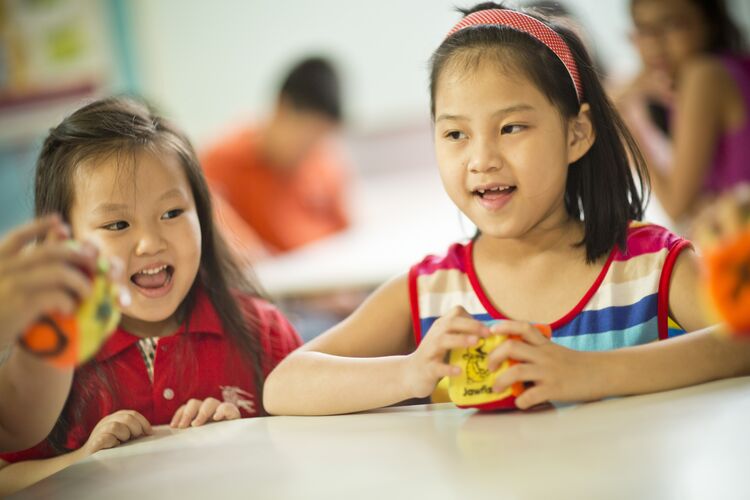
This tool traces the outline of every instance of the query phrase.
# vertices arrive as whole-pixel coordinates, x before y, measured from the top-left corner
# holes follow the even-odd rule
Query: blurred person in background
[[[258,124],[244,126],[221,139],[202,153],[201,162],[210,185],[218,200],[218,218],[234,247],[251,260],[291,250],[346,228],[349,222],[344,196],[347,182],[347,169],[332,139],[341,126],[342,114],[339,78],[332,64],[323,58],[313,57],[298,62],[288,73],[279,89],[277,98],[270,116]]]
[[[654,193],[668,216],[683,230],[689,228],[690,220],[706,203],[738,183],[750,180],[750,122],[748,118],[750,98],[750,60],[744,52],[744,41],[740,31],[731,18],[722,0],[631,0],[631,12],[635,28],[633,39],[643,64],[640,72],[616,99],[625,119],[639,143],[646,158]]]

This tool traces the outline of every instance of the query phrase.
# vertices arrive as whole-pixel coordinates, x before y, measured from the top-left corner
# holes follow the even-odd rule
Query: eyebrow
[[[125,204],[109,203],[105,203],[96,207],[91,213],[95,215],[103,215],[126,212],[129,210],[129,206]],[[182,198],[183,194],[181,190],[177,188],[172,188],[164,193],[159,197],[158,201],[162,201],[171,198]]]
[[[97,215],[104,215],[112,213],[119,213],[126,212],[129,207],[124,204],[104,203],[92,210],[92,214]]]
[[[534,110],[535,108],[533,106],[526,104],[519,104],[500,109],[493,113],[491,117],[496,117],[502,115],[508,114],[513,112]],[[466,120],[469,118],[463,115],[441,114],[436,120],[436,122],[443,120]]]
[[[159,197],[159,201],[165,200],[165,199],[177,197],[182,198],[183,196],[183,191],[177,188],[172,188],[164,193]]]

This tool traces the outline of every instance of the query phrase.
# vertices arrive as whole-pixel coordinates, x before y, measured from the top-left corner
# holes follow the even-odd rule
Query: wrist
[[[412,353],[408,355],[397,356],[397,361],[399,369],[397,371],[397,384],[399,388],[401,400],[405,400],[420,397],[418,394],[417,385],[414,380],[414,357],[415,353]]]
[[[69,465],[84,459],[92,455],[93,454],[88,447],[86,442],[81,448],[77,449],[67,455],[70,459]]]
[[[615,351],[605,352],[600,352],[592,351],[583,353],[587,358],[583,364],[586,368],[586,376],[590,377],[591,383],[590,390],[591,392],[589,400],[597,400],[609,397],[622,395],[620,385],[624,376],[615,356]]]
[[[41,390],[49,394],[50,387],[64,387],[65,398],[67,396],[74,373],[74,367],[56,367],[44,359],[16,344],[11,349],[6,360],[8,373],[13,386],[22,394],[35,394]]]

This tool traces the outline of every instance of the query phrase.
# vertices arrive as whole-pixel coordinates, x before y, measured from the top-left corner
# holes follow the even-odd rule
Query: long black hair
[[[189,292],[178,308],[179,319],[186,323],[195,304],[196,296],[200,288],[208,296],[220,319],[228,337],[236,346],[253,369],[257,400],[262,415],[262,386],[267,369],[258,332],[257,317],[254,311],[243,308],[235,297],[236,293],[260,297],[258,289],[238,267],[214,224],[211,196],[195,152],[188,138],[177,128],[159,115],[145,102],[131,97],[112,97],[96,101],[77,110],[50,131],[44,143],[36,165],[35,188],[35,211],[37,216],[58,212],[69,223],[73,195],[73,176],[77,167],[84,161],[112,156],[131,158],[139,151],[163,152],[167,151],[176,154],[183,168],[191,188],[201,229],[201,257],[198,274]],[[81,408],[70,408],[74,399],[70,398],[48,440],[57,451],[65,451],[65,436],[74,420],[85,414]],[[117,385],[117,381],[91,360],[98,381],[110,388]],[[95,385],[82,380],[77,400],[103,395],[93,393]],[[186,368],[194,363],[185,363]]]
[[[565,192],[565,206],[570,217],[583,220],[585,233],[580,245],[585,245],[587,262],[593,262],[611,251],[616,244],[625,249],[628,224],[632,220],[642,220],[644,209],[644,200],[648,195],[648,176],[642,156],[632,136],[603,89],[591,60],[581,40],[572,30],[556,24],[533,11],[524,12],[541,21],[558,33],[570,49],[577,65],[583,90],[582,102],[589,103],[596,140],[587,153],[569,166]],[[435,118],[435,95],[438,81],[447,64],[466,64],[468,70],[480,57],[497,57],[499,51],[526,75],[559,111],[563,119],[578,116],[580,106],[573,83],[563,64],[549,48],[528,34],[509,27],[494,25],[479,25],[460,30],[444,40],[431,57],[430,89],[432,118]],[[486,2],[469,9],[459,11],[466,15],[487,9],[506,9],[501,4]]]

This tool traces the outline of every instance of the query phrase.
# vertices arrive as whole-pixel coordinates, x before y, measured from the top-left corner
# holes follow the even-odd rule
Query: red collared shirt
[[[75,449],[82,447],[97,423],[106,416],[121,409],[131,409],[143,414],[152,425],[168,424],[179,407],[190,399],[202,400],[210,397],[235,403],[244,417],[257,416],[263,395],[256,394],[252,368],[226,334],[216,311],[205,293],[199,292],[186,332],[184,324],[175,334],[159,339],[153,369],[153,383],[150,379],[138,345],[140,338],[120,328],[107,340],[93,361],[78,368],[75,373],[69,400],[64,411],[70,425],[66,441],[66,448]],[[249,323],[258,331],[265,359],[263,371],[266,376],[286,355],[301,345],[301,340],[292,326],[274,306],[260,299],[238,295],[238,301],[243,310],[250,311]],[[45,441],[30,449],[14,453],[0,454],[0,458],[9,462],[45,458],[56,454]],[[107,374],[108,382],[103,382],[99,373]]]

